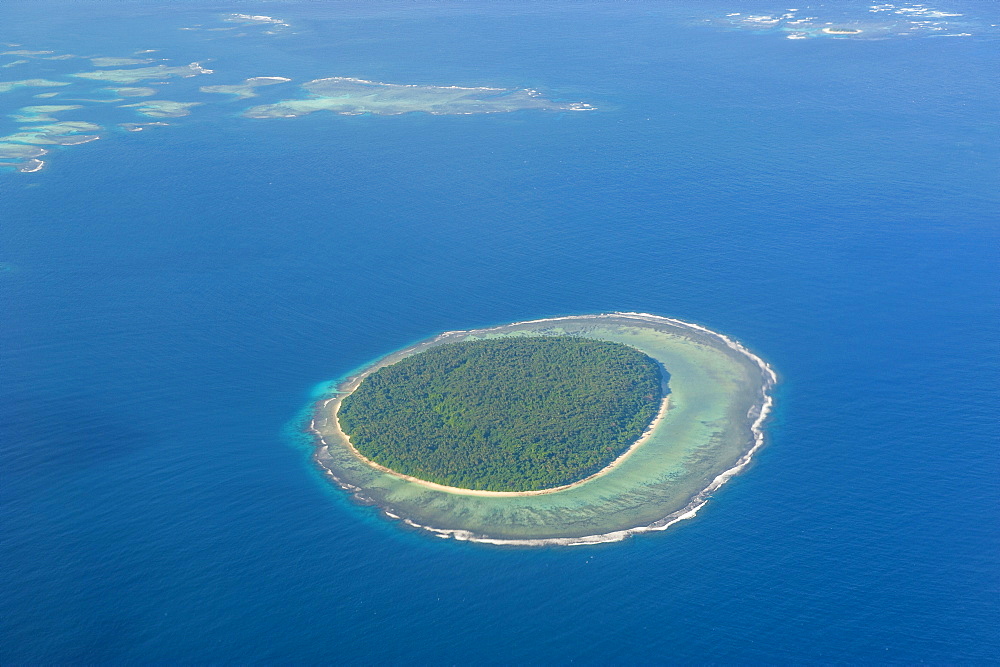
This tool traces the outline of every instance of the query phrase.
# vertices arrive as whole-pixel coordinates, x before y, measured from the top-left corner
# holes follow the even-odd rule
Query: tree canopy
[[[569,336],[518,336],[444,344],[414,355],[372,373],[343,402],[339,411],[340,426],[363,456],[394,471],[429,481],[463,488],[496,491],[540,490],[575,482],[605,467],[637,439],[657,412],[662,398],[660,365],[640,351],[623,344]]]

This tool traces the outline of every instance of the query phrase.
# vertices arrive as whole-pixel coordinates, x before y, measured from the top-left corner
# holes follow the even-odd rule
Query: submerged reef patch
[[[134,58],[128,57],[124,58],[108,57],[95,57],[89,59],[92,65],[99,67],[107,67],[124,66],[146,64],[153,62],[151,58]]]
[[[960,13],[937,9],[921,3],[883,3],[868,6],[866,10],[854,9],[842,12],[831,6],[819,5],[811,7],[788,9],[780,13],[760,14],[735,11],[724,15],[703,20],[703,24],[724,28],[774,34],[795,40],[814,38],[834,38],[860,40],[923,37],[966,37],[986,32],[996,34],[996,25],[984,25],[980,22],[967,19]]]
[[[115,88],[109,88],[105,89],[113,92],[119,96],[124,97],[148,97],[156,94],[157,90],[149,87],[119,87]]]
[[[6,93],[20,87],[54,87],[70,85],[69,83],[50,80],[39,78],[28,79],[6,82],[0,82],[0,93]]]
[[[174,77],[191,77],[203,74],[209,74],[214,71],[205,68],[195,61],[186,66],[175,66],[159,65],[127,69],[100,70],[91,72],[81,72],[70,75],[74,77],[103,81],[107,81],[124,85],[136,84],[143,81],[164,79]]]
[[[236,95],[238,99],[244,99],[257,96],[255,89],[259,87],[274,85],[291,81],[289,78],[273,76],[260,76],[248,78],[242,84],[201,86],[199,90],[205,93],[214,93]]]
[[[320,111],[328,111],[345,115],[373,114],[392,115],[420,112],[436,115],[500,113],[527,109],[579,111],[592,110],[592,106],[585,103],[561,103],[544,98],[535,90],[480,87],[440,86],[383,83],[348,77],[333,77],[310,81],[301,86],[309,97],[285,100],[272,104],[254,106],[243,113],[249,118],[283,118],[300,116]]]
[[[215,73],[197,61],[184,66],[159,63],[147,56],[157,50],[144,48],[122,56],[56,54],[52,51],[20,49],[6,52],[10,56],[23,56],[0,67],[38,65],[39,71],[24,72],[19,80],[0,81],[0,94],[13,101],[6,110],[0,110],[0,122],[6,120],[23,127],[1,128],[0,132],[12,133],[5,145],[0,171],[38,172],[45,164],[36,158],[47,153],[43,146],[85,143],[81,136],[57,142],[58,132],[39,132],[36,126],[60,121],[53,114],[83,109],[89,105],[113,105],[124,114],[138,113],[153,118],[179,118],[190,115],[196,105],[229,104],[260,96],[275,102],[238,110],[242,118],[270,118],[300,116],[323,110],[345,115],[367,114],[392,115],[421,112],[437,115],[494,113],[521,110],[593,110],[588,103],[564,103],[548,99],[532,89],[391,84],[344,77],[317,79],[303,85],[304,97],[283,100],[278,90],[264,92],[260,89],[289,83],[292,79],[282,76],[253,76],[237,82],[199,86],[179,80]],[[54,69],[42,60],[80,58],[96,70],[63,73],[69,82],[40,77]],[[219,20],[244,26],[290,29],[286,22],[264,15],[230,14]],[[68,104],[19,107],[24,104],[24,88],[60,88],[32,95],[40,100],[53,97]],[[107,124],[133,133],[158,124],[138,123],[126,116],[108,120]],[[183,102],[159,99],[135,100],[158,96],[165,85],[193,101]],[[32,136],[40,138],[34,150],[22,147]]]
[[[40,145],[76,145],[99,139],[97,135],[81,134],[87,132],[96,132],[102,130],[101,126],[89,122],[73,121],[63,121],[42,125],[26,127],[20,132],[0,138],[3,142],[9,142]]]
[[[134,108],[140,113],[149,117],[164,118],[173,118],[186,116],[191,113],[190,109],[203,103],[199,102],[182,102],[163,100],[149,100],[137,103],[121,105],[124,108]]]

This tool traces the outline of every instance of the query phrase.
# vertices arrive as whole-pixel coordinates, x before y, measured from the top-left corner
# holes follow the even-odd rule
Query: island
[[[359,455],[388,471],[458,489],[512,492],[551,490],[576,483],[605,468],[637,441],[663,405],[663,381],[659,364],[640,351],[619,343],[569,336],[522,336],[450,343],[407,357],[368,376],[340,406],[338,422]]]
[[[447,332],[406,347],[322,387],[303,418],[303,430],[312,440],[314,461],[325,478],[350,493],[356,502],[377,507],[385,517],[440,537],[503,545],[587,544],[619,540],[637,534],[664,529],[695,514],[724,483],[746,467],[764,442],[763,425],[771,409],[776,374],[762,359],[734,339],[693,323],[644,313],[602,313],[531,320],[486,328]],[[594,397],[545,397],[546,389],[564,391],[585,387]],[[488,378],[474,367],[495,370],[499,377]],[[537,378],[544,367],[554,375],[549,381]]]

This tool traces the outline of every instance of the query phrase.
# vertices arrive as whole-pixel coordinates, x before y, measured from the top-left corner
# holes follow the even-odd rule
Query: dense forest
[[[658,410],[662,397],[660,364],[633,348],[617,343],[567,336],[511,337],[446,344],[409,357],[373,373],[341,404],[339,423],[362,455],[394,471],[450,486],[491,491],[522,491],[549,488],[577,481],[607,465],[639,437]]]

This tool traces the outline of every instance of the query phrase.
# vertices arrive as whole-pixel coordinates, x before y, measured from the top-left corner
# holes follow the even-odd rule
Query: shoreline
[[[560,486],[528,491],[495,491],[471,489],[443,485],[400,473],[376,463],[363,455],[355,448],[348,435],[340,428],[338,416],[340,404],[333,410],[332,419],[338,436],[344,440],[354,455],[366,464],[381,472],[389,474],[401,479],[435,490],[458,495],[485,497],[521,497],[545,495],[575,488],[610,472],[618,467],[635,451],[649,439],[668,413],[669,409],[669,393],[661,401],[660,409],[636,441],[631,444],[609,464],[594,473],[574,482]],[[310,423],[309,429],[326,447],[330,446],[314,427],[315,420]],[[331,401],[346,398],[352,391],[324,401],[320,409],[325,408]]]
[[[367,375],[399,358],[415,353],[421,348],[440,343],[452,337],[467,335],[472,332],[485,333],[500,331],[513,326],[572,320],[624,319],[651,324],[665,324],[709,338],[752,361],[761,372],[764,381],[760,388],[760,398],[748,411],[747,418],[754,418],[749,427],[753,444],[733,465],[715,476],[709,484],[691,496],[684,506],[656,521],[618,530],[575,537],[499,538],[462,529],[449,529],[420,524],[379,506],[385,516],[439,537],[498,546],[578,546],[617,542],[639,534],[662,531],[681,521],[693,518],[719,488],[749,465],[755,453],[762,448],[766,440],[763,426],[775,407],[771,391],[778,381],[777,374],[770,365],[739,342],[725,335],[691,322],[646,313],[630,312],[614,312],[597,314],[562,316],[521,321],[497,326],[477,329],[445,332],[382,357],[336,385],[336,395],[316,402],[307,430],[316,440],[313,462],[343,490],[351,492],[359,502],[379,505],[363,494],[363,489],[341,480],[323,460],[323,452],[330,447],[316,428],[317,414],[331,402],[349,394]],[[652,422],[639,440],[644,440],[654,430]],[[626,454],[635,450],[637,442],[613,463],[620,463]],[[483,492],[521,494],[534,492]]]

